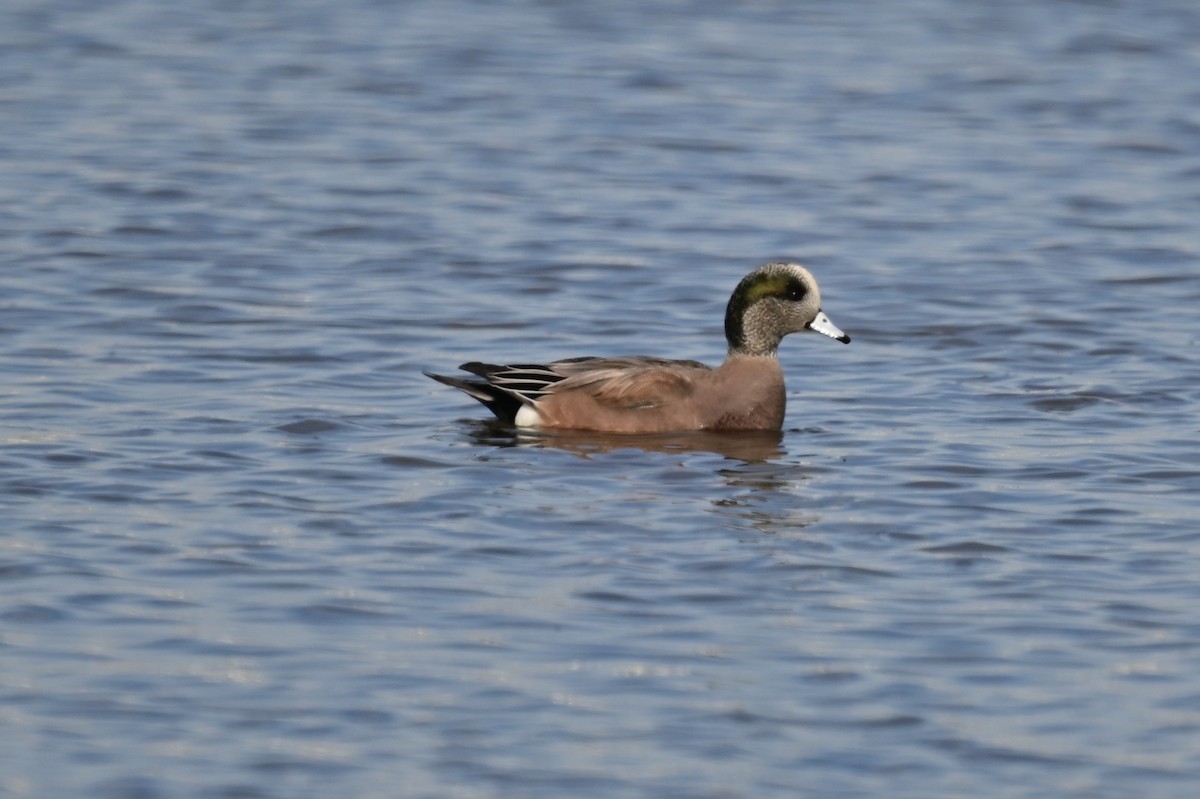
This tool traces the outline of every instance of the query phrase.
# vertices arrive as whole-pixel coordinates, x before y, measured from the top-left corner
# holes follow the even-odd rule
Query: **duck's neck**
[[[726,362],[749,359],[760,359],[778,360],[777,355],[777,350],[773,350],[768,352],[755,352],[740,348],[729,347],[726,356]]]

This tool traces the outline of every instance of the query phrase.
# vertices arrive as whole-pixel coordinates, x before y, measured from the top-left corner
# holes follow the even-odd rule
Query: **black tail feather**
[[[500,420],[510,424],[515,422],[515,417],[522,404],[517,397],[485,381],[441,375],[425,371],[424,374],[434,380],[462,391],[485,406]],[[487,373],[482,373],[465,367],[472,366],[488,367],[483,364],[466,364],[462,368],[485,377]],[[490,367],[494,369],[499,369],[504,367]]]
[[[463,363],[459,368],[481,379],[451,377],[425,372],[431,378],[447,385],[457,388],[483,404],[501,420],[508,423],[515,423],[515,417],[523,404],[530,404],[549,393],[554,385],[564,379],[565,375],[556,369],[554,364],[514,364],[500,365],[477,362]],[[569,363],[588,359],[573,359],[562,363]]]

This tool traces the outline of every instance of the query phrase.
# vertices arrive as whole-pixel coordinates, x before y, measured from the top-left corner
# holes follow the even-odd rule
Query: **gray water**
[[[1200,9],[1194,2],[754,3],[199,2],[14,0],[0,10],[0,795],[116,797],[1193,797],[1200,782],[1200,233]],[[777,255],[801,259],[822,281],[825,309],[854,343],[794,335],[782,347],[790,413],[780,436],[528,437],[488,424],[475,402],[420,375],[462,363],[635,353],[720,361],[724,301],[745,271]]]

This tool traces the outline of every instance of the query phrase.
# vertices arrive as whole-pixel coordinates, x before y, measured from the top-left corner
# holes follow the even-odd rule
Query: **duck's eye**
[[[791,284],[787,289],[785,297],[790,301],[800,301],[806,296],[807,290],[805,286],[801,284]]]

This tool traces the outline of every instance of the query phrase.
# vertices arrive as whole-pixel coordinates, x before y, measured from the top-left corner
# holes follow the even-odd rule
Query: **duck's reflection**
[[[761,463],[783,455],[782,431],[692,432],[653,434],[610,434],[587,431],[530,431],[488,421],[475,423],[470,435],[474,442],[483,446],[553,448],[585,457],[620,450],[638,449],[649,452],[670,453],[695,453],[706,452],[749,463]]]
[[[535,432],[488,420],[471,420],[468,434],[475,444],[484,447],[521,447],[558,449],[584,459],[619,451],[636,451],[684,455],[711,453],[726,459],[712,472],[723,482],[723,487],[713,486],[700,497],[717,516],[725,517],[732,526],[774,536],[794,537],[819,520],[819,516],[804,508],[804,488],[812,478],[812,466],[787,457],[782,431],[766,431],[727,433],[697,432],[647,435],[611,434],[577,431]]]

